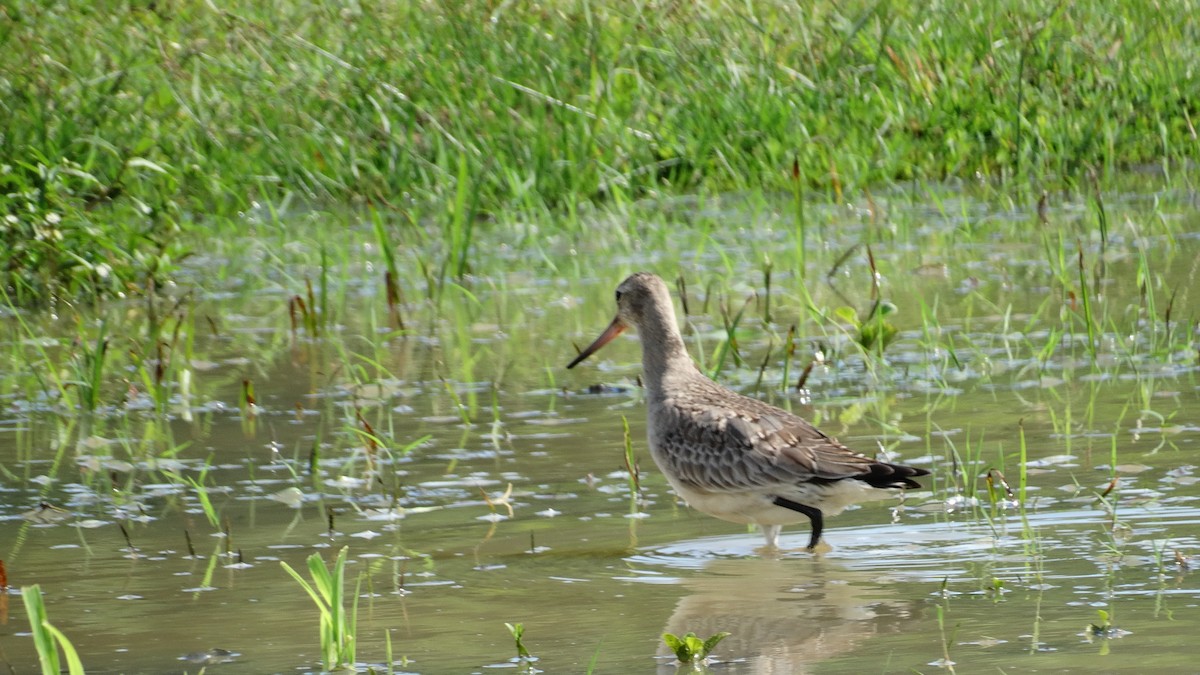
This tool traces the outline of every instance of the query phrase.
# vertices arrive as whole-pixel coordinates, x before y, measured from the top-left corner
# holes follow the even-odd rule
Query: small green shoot
[[[685,664],[699,664],[704,663],[715,648],[722,640],[731,634],[727,632],[719,632],[702,641],[694,632],[689,632],[681,637],[666,632],[662,636],[663,641],[673,652],[680,663]]]
[[[947,632],[945,615],[948,605],[948,601],[945,607],[941,604],[935,606],[939,631],[943,655],[941,661],[936,664],[946,668],[950,673],[955,673],[954,668],[955,662],[951,659],[950,652],[950,647],[953,643],[957,625],[953,631]]]
[[[511,624],[506,622],[505,625],[514,639],[514,642],[517,653],[517,658],[523,660],[532,658],[532,655],[523,643],[523,637],[524,627],[522,623]]]
[[[1101,656],[1108,655],[1110,651],[1110,642],[1115,639],[1121,638],[1129,634],[1129,631],[1114,626],[1109,612],[1103,609],[1097,609],[1098,622],[1089,624],[1087,629],[1081,634],[1087,643],[1099,642],[1099,652]]]
[[[836,318],[850,325],[856,333],[853,338],[867,353],[882,354],[895,338],[898,332],[897,328],[885,317],[896,312],[896,308],[894,304],[884,301],[878,301],[873,304],[866,318],[860,320],[856,311],[853,307],[845,306],[838,307],[833,313]]]
[[[987,594],[995,604],[1002,601],[1005,590],[1003,580],[997,577],[993,577],[987,588]]]
[[[626,416],[622,415],[624,446],[624,461],[628,474],[628,484],[631,494],[631,499],[635,501],[640,493],[640,474],[638,464],[634,453],[629,424]]]

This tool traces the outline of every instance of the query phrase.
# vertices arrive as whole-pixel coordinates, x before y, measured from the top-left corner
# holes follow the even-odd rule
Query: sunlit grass
[[[1195,41],[1187,5],[1137,2],[1118,5],[966,2],[951,5],[724,3],[662,7],[655,3],[557,3],[553,6],[432,3],[339,6],[307,1],[270,9],[255,3],[176,2],[170,9],[122,7],[112,11],[30,2],[9,6],[1,62],[6,115],[0,116],[5,268],[37,272],[3,277],[21,305],[59,293],[125,294],[171,278],[189,247],[216,229],[245,231],[244,214],[258,212],[270,219],[303,205],[365,204],[402,214],[407,227],[438,232],[440,253],[424,272],[439,287],[478,268],[480,231],[525,222],[577,235],[588,231],[581,216],[596,205],[619,214],[645,196],[755,192],[782,197],[797,228],[792,269],[805,278],[813,235],[822,229],[806,200],[837,204],[878,185],[977,178],[1011,186],[1014,199],[1031,205],[1046,189],[1091,190],[1103,244],[1115,238],[1117,221],[1095,187],[1108,186],[1122,168],[1155,165],[1167,181],[1188,180],[1188,159],[1200,151],[1194,127],[1197,74],[1185,68]]]

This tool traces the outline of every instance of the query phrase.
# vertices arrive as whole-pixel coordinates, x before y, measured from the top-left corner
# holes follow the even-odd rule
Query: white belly
[[[836,515],[852,504],[890,498],[892,491],[872,487],[858,480],[848,479],[822,485],[807,483],[796,485],[783,485],[751,491],[718,491],[698,489],[681,484],[668,474],[668,479],[677,494],[691,507],[711,516],[734,523],[765,525],[787,525],[809,521],[804,514],[773,504],[774,497],[783,497],[792,501],[819,509],[826,516]]]

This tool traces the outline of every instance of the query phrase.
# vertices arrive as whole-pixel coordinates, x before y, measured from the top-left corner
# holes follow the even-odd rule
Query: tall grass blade
[[[67,672],[71,675],[84,675],[85,671],[80,658],[72,643],[63,633],[49,622],[39,584],[21,588],[21,595],[30,623],[31,631],[43,675],[59,675],[61,671],[61,662],[59,656],[60,648],[67,664]]]
[[[1097,352],[1096,328],[1091,299],[1091,295],[1086,278],[1084,253],[1082,243],[1078,243],[1078,276],[1080,295],[1087,332],[1089,353],[1093,362],[1095,361]]]

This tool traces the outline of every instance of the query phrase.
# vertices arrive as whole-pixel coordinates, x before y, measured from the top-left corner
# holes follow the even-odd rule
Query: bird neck
[[[683,339],[675,322],[674,312],[669,309],[663,313],[653,313],[645,317],[639,327],[640,336],[643,352],[643,379],[647,390],[652,397],[662,395],[666,380],[695,371],[695,367],[686,350]]]

